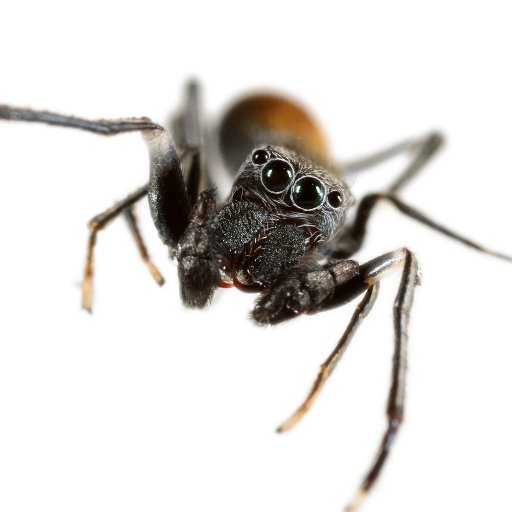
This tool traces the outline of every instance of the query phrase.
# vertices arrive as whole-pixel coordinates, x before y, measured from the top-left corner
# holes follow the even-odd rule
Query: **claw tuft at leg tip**
[[[350,501],[345,507],[344,512],[355,512],[360,506],[366,497],[367,496],[367,492],[363,489],[359,489]]]

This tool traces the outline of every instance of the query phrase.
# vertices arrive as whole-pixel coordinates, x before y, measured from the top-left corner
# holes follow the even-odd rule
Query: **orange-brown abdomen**
[[[256,94],[242,99],[232,106],[223,117],[219,130],[221,151],[225,162],[229,169],[236,172],[249,153],[257,146],[265,145],[282,146],[292,150],[321,165],[327,165],[329,160],[327,143],[323,133],[316,122],[302,106],[283,97],[269,94]]]

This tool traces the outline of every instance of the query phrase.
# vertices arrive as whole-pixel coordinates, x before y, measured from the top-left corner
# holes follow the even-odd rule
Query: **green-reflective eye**
[[[305,177],[298,180],[293,188],[292,195],[292,200],[295,205],[305,210],[311,210],[316,208],[323,203],[325,196],[325,188],[321,181],[313,177]]]
[[[278,193],[285,191],[293,179],[293,171],[291,165],[284,161],[280,160],[273,160],[266,164],[262,171],[262,182],[266,189],[271,192]]]

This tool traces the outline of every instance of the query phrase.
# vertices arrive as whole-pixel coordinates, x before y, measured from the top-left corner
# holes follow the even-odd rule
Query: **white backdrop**
[[[337,340],[352,312],[351,306],[272,328],[258,328],[247,318],[254,296],[221,289],[207,311],[186,311],[179,303],[176,272],[154,230],[144,203],[137,209],[152,256],[168,280],[162,289],[153,284],[122,221],[116,222],[98,237],[95,311],[91,317],[79,309],[79,290],[86,238],[86,220],[146,181],[147,151],[138,134],[106,138],[72,130],[0,122],[1,243],[0,264],[0,510],[8,512],[33,510],[114,512],[149,511],[339,511],[354,492],[368,466],[382,434],[392,346],[391,305],[399,279],[387,278],[377,305],[309,415],[293,432],[280,436],[273,430],[302,400],[320,364]],[[263,86],[285,91],[303,100],[324,124],[336,158],[350,158],[437,127],[447,135],[447,147],[403,194],[411,203],[455,229],[491,247],[512,253],[510,225],[512,82],[509,72],[512,41],[506,2],[489,2],[456,8],[456,2],[319,2],[291,9],[274,2],[185,2],[125,2],[121,7],[95,2],[20,2],[0,12],[0,101],[89,117],[148,116],[162,123],[180,100],[185,79],[196,76],[203,85],[207,117],[213,121],[236,94]],[[411,322],[406,421],[381,477],[364,511],[511,510],[509,477],[512,454],[510,407],[512,343],[509,290],[512,283],[512,265],[479,254],[433,233],[383,205],[372,222],[361,261],[406,244],[416,252],[424,270]],[[359,177],[353,186],[357,196],[383,185],[404,163],[400,159]]]

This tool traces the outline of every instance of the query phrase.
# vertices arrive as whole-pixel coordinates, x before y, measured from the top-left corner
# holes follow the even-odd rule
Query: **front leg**
[[[151,215],[156,228],[163,243],[174,248],[188,225],[191,212],[191,205],[185,183],[178,150],[168,130],[154,130],[145,130],[141,133],[147,145],[150,159],[150,176],[148,188],[148,197]]]
[[[413,253],[405,247],[376,258],[360,266],[349,260],[341,260],[336,268],[336,263],[320,273],[325,284],[320,285],[320,280],[313,279],[316,284],[312,288],[311,281],[316,274],[314,271],[300,276],[295,275],[285,279],[263,295],[257,302],[252,316],[260,323],[276,323],[301,313],[312,313],[344,305],[360,294],[366,292],[339,342],[321,367],[308,396],[295,412],[277,429],[282,433],[297,423],[310,408],[322,387],[337,365],[359,325],[369,312],[376,298],[380,279],[397,270],[402,270],[402,275],[394,306],[394,320],[395,342],[391,383],[387,406],[387,426],[373,462],[356,494],[345,509],[352,512],[359,506],[376,481],[387,458],[402,422],[404,413],[408,326],[415,288],[419,283],[419,272],[417,260]],[[339,275],[340,283],[334,286],[325,272],[331,273],[335,269],[343,269],[342,264],[352,263],[354,267],[347,266]]]
[[[253,319],[260,324],[274,324],[305,313],[314,313],[321,307],[323,303],[331,297],[336,288],[353,279],[359,272],[359,266],[354,260],[334,260],[323,266],[318,265],[314,268],[305,269],[300,267],[291,271],[273,282],[269,289],[259,297],[252,312]]]
[[[191,213],[190,221],[176,247],[176,255],[178,262],[178,273],[182,301],[186,306],[194,308],[202,308],[208,303],[220,279],[220,272],[210,236],[210,225],[216,214],[215,189],[210,189],[201,193]]]

